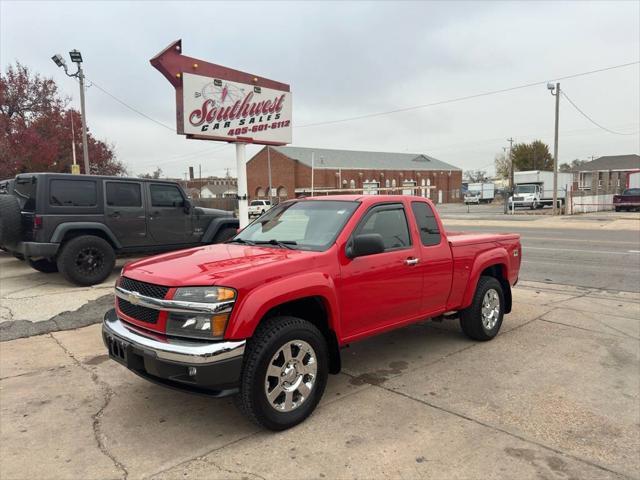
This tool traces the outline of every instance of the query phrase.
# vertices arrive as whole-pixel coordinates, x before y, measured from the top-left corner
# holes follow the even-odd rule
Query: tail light
[[[43,220],[41,216],[35,215],[33,218],[33,230],[38,230],[42,228]]]

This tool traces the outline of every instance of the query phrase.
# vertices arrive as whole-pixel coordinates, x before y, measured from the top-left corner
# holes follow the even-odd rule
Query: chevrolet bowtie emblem
[[[140,300],[137,294],[135,293],[130,293],[128,296],[128,301],[132,304],[136,305],[138,304]]]

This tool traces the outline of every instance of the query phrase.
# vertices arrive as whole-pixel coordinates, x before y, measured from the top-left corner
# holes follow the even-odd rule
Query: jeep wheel
[[[109,243],[105,240],[99,237],[91,235],[85,235],[74,238],[63,244],[62,248],[57,260],[57,265],[60,272],[67,280],[78,285],[84,286],[97,284],[102,282],[112,273],[115,263],[115,252]]]
[[[273,317],[258,327],[254,335],[248,342],[242,372],[240,391],[236,398],[236,403],[240,410],[255,423],[271,430],[282,430],[290,428],[305,420],[315,409],[323,394],[326,385],[328,373],[328,355],[326,342],[321,332],[313,325],[303,319],[287,316]]]
[[[40,272],[47,273],[53,273],[58,272],[58,267],[56,262],[46,259],[42,259],[36,260],[28,259],[29,265],[34,269]]]
[[[7,247],[13,246],[19,241],[22,228],[21,223],[21,210],[17,199],[12,195],[0,195],[0,245]]]
[[[228,240],[237,234],[237,230],[236,228],[228,227],[229,228],[224,228],[219,231],[215,236],[212,243],[222,243]]]
[[[471,305],[466,309],[461,312],[460,319],[461,327],[463,331],[469,338],[480,341],[485,341],[493,339],[499,332],[503,320],[504,310],[504,295],[501,283],[496,278],[484,276],[479,279],[475,294]]]

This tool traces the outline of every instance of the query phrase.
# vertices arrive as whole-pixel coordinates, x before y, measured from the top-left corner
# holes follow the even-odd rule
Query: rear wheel
[[[112,273],[115,263],[115,252],[109,243],[105,240],[99,237],[91,235],[83,235],[70,240],[63,245],[57,260],[57,265],[60,272],[67,280],[78,285],[84,286],[97,284],[102,282]]]
[[[494,277],[483,276],[479,279],[472,303],[469,307],[461,312],[460,319],[461,327],[463,331],[469,338],[480,341],[485,341],[490,340],[498,334],[503,320],[504,310],[504,294],[501,283]]]
[[[31,267],[36,270],[43,273],[53,273],[58,272],[58,267],[56,262],[48,259],[43,259],[35,260],[29,259],[28,262]]]
[[[326,385],[328,373],[328,355],[326,342],[322,334],[313,324],[296,317],[282,316],[270,319],[264,324],[259,326],[247,345],[241,380],[240,392],[236,398],[236,403],[241,411],[257,424],[271,430],[282,430],[293,427],[307,418],[315,409],[323,394]]]

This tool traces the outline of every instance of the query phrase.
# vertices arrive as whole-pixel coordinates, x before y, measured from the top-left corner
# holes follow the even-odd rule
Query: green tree
[[[553,157],[549,151],[549,147],[543,142],[539,140],[536,140],[531,143],[519,143],[514,145],[512,151],[513,162],[515,171],[539,170],[548,171],[553,171]]]
[[[574,159],[570,164],[568,163],[564,163],[560,165],[559,166],[559,171],[562,172],[570,172],[579,169],[579,167],[588,162],[585,160]]]

